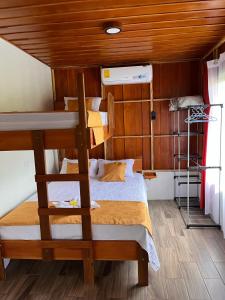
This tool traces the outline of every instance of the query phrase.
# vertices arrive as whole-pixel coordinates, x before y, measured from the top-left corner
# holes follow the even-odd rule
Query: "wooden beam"
[[[67,181],[88,181],[88,175],[86,174],[47,174],[45,175],[36,175],[35,178],[36,182],[50,182]]]
[[[151,169],[154,170],[154,123],[150,115],[151,121]],[[153,98],[154,100],[153,91],[153,82],[151,82],[150,85],[150,101],[151,99],[150,106],[150,112],[153,112],[154,108]]]
[[[87,174],[89,177],[89,162],[88,139],[87,122],[86,107],[85,94],[84,73],[78,73],[77,79],[78,97],[79,119],[79,124],[77,127],[77,140],[78,150],[79,174]],[[84,280],[86,284],[94,285],[94,266],[93,253],[92,248],[88,251],[83,252]],[[85,208],[90,209],[91,205],[90,200],[90,190],[89,181],[80,181],[80,188],[81,208]],[[90,241],[92,240],[92,236],[91,215],[82,215],[82,229],[83,239]]]
[[[43,131],[38,131],[38,130],[32,132],[32,136],[34,155],[35,167],[36,171],[36,175],[45,175],[46,173],[45,159],[44,140],[44,135]],[[48,208],[48,200],[47,183],[45,182],[37,182],[37,184],[38,204],[39,208]],[[43,240],[50,240],[51,238],[51,230],[50,226],[49,217],[48,215],[39,215],[40,226],[41,238]],[[43,259],[52,259],[53,255],[52,251],[49,249],[43,249]]]
[[[50,207],[48,208],[39,208],[38,210],[38,214],[41,216],[60,215],[62,216],[69,215],[90,215],[90,209],[88,208],[60,208]]]

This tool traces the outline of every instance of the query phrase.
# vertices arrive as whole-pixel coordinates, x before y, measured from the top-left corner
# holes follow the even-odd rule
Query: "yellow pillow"
[[[67,162],[67,169],[66,173],[69,174],[78,174],[79,172],[79,164],[77,163],[73,163]],[[91,163],[89,160],[89,169],[91,164]]]
[[[76,99],[72,100],[68,100],[67,106],[68,104],[68,111],[73,112],[77,112],[79,110],[78,107],[78,100]],[[92,110],[92,101],[94,100],[90,99],[86,99],[86,110]]]
[[[115,163],[110,163],[104,164],[104,174],[100,179],[100,181],[109,182],[125,181],[125,175],[126,167],[126,163],[120,162],[113,162]]]
[[[67,172],[65,173],[70,174],[78,174],[79,172],[79,167],[78,163],[73,163],[67,162]]]

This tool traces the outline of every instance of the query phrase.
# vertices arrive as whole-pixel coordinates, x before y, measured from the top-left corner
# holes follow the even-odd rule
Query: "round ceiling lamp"
[[[116,23],[109,23],[107,24],[106,24],[104,29],[106,34],[113,35],[119,34],[122,30],[120,24]]]

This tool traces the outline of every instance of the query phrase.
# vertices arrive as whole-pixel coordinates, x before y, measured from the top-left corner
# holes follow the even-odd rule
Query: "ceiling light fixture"
[[[112,35],[119,34],[121,31],[121,26],[119,24],[115,23],[110,23],[112,24],[106,24],[105,28],[104,29],[106,34]]]

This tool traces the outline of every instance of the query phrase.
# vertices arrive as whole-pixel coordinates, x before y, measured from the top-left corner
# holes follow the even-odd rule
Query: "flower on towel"
[[[53,205],[58,208],[73,208],[78,207],[78,200],[74,199],[70,199],[72,200],[56,201],[52,202]]]
[[[69,201],[70,206],[75,207],[79,206],[78,205],[78,201],[74,199],[73,199]]]

